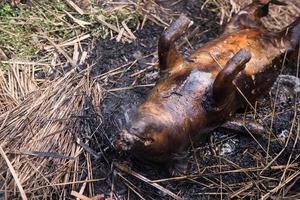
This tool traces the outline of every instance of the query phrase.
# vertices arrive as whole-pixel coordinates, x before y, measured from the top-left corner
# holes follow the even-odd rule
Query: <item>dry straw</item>
[[[14,170],[10,169],[1,157],[0,162],[0,190],[11,196],[22,190],[16,190],[15,183],[19,183],[24,190],[28,198],[32,198],[42,194],[45,197],[53,192],[57,195],[65,195],[61,187],[68,183],[75,185],[76,181],[83,179],[87,180],[91,178],[90,169],[87,165],[90,161],[89,155],[84,157],[82,144],[87,144],[101,122],[97,113],[102,97],[102,91],[100,86],[97,82],[93,82],[89,76],[89,70],[85,70],[78,73],[74,70],[63,77],[50,82],[44,83],[44,87],[37,89],[24,97],[25,93],[30,91],[32,87],[27,87],[25,92],[22,86],[14,83],[22,83],[24,87],[27,79],[18,79],[21,77],[17,75],[13,81],[9,82],[10,79],[2,79],[1,107],[1,111],[5,111],[0,117],[0,145]],[[9,71],[16,71],[17,69],[13,67]],[[10,102],[12,99],[12,104],[8,105],[4,102]]]
[[[14,64],[10,65],[6,65],[6,70],[0,70],[0,114],[1,114],[11,109],[19,104],[25,97],[28,93],[37,89],[37,86],[34,80],[34,67],[26,67],[23,65]]]
[[[270,5],[270,9],[269,16],[266,17],[262,19],[266,27],[267,27],[272,30],[280,30],[284,27],[288,26],[291,22],[297,18],[300,12],[300,1],[298,0],[293,0],[285,1],[281,1],[287,4],[286,6]],[[209,0],[206,2],[216,5],[220,12],[219,12],[221,16],[221,24],[225,23],[225,17],[229,19],[235,13],[236,13],[242,8],[252,2],[252,0]]]

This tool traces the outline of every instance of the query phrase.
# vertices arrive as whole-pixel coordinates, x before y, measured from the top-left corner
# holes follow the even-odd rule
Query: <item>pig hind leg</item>
[[[219,107],[223,107],[226,103],[231,95],[235,93],[235,88],[234,81],[239,72],[241,72],[245,67],[247,62],[251,59],[251,53],[245,50],[246,49],[242,49],[234,55],[227,63],[224,67],[218,74],[213,84],[213,94],[212,99],[213,97],[214,106],[217,110]]]
[[[266,30],[260,19],[263,17],[268,15],[269,11],[269,4],[272,3],[278,5],[287,5],[283,3],[276,0],[255,0],[254,2],[244,8],[238,13],[232,17],[232,18],[225,28],[224,32],[225,34],[235,32],[239,30],[240,30],[248,28],[253,28],[261,30]]]
[[[222,128],[237,132],[242,133],[246,133],[250,135],[251,136],[256,136],[261,137],[267,139],[269,131],[268,129],[264,128],[264,126],[257,122],[256,121],[244,119],[235,118],[230,121],[227,122],[220,126]]]

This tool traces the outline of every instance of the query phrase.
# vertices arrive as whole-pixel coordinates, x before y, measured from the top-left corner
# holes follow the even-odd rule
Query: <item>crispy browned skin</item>
[[[188,61],[184,60],[175,47],[174,43],[185,31],[190,21],[183,15],[169,27],[160,38],[158,49],[161,73],[161,77],[145,101],[138,109],[137,114],[127,128],[123,130],[116,142],[117,147],[122,150],[131,150],[135,154],[151,160],[160,161],[169,160],[173,154],[181,151],[189,145],[191,141],[200,140],[207,134],[230,118],[237,110],[248,103],[253,103],[262,92],[267,91],[276,78],[282,66],[281,62],[284,54],[293,50],[299,45],[300,27],[299,19],[286,30],[276,34],[269,32],[264,28],[259,19],[267,14],[269,1],[261,0],[252,3],[235,16],[225,29],[224,33],[218,38],[208,43],[193,53]]]

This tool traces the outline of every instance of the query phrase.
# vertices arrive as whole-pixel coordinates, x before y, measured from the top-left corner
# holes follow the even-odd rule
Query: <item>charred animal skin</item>
[[[253,103],[263,92],[267,91],[274,82],[281,68],[282,57],[286,54],[297,50],[300,38],[300,18],[281,32],[277,33],[268,32],[259,19],[267,15],[269,3],[279,4],[279,1],[257,0],[240,11],[227,25],[223,34],[218,38],[208,43],[193,53],[186,62],[176,48],[175,41],[180,38],[188,27],[190,20],[182,15],[163,33],[159,41],[158,50],[161,77],[146,99],[144,103],[140,105],[134,118],[120,134],[115,143],[118,149],[132,152],[136,155],[145,159],[160,162],[166,162],[172,160],[173,155],[182,151],[193,141],[198,141],[202,139],[210,132],[231,118],[238,109],[249,103]]]

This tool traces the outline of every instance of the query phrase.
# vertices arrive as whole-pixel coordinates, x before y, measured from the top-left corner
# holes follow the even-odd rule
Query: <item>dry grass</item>
[[[263,19],[263,21],[266,27],[273,30],[280,30],[288,25],[299,16],[300,10],[300,1],[296,0],[291,0],[287,1],[283,1],[288,4],[287,6],[283,6],[271,5],[270,8],[270,15]],[[225,23],[225,18],[230,19],[233,14],[236,13],[242,8],[252,2],[251,0],[229,0],[225,1],[221,0],[208,0],[208,3],[215,5],[219,8],[221,19],[221,24]]]
[[[22,65],[16,64],[12,64],[14,65],[7,65],[8,67],[6,71],[0,71],[0,114],[4,114],[3,113],[10,110],[21,103],[24,99],[30,92],[35,91],[38,87],[35,80],[34,79],[35,66],[29,67]]]
[[[86,177],[90,182],[92,178],[90,164],[90,155],[82,151],[86,147],[97,129],[102,123],[98,115],[98,109],[102,99],[102,90],[100,86],[97,82],[92,82],[89,76],[89,70],[85,70],[80,72],[73,70],[63,77],[43,84],[44,86],[28,95],[22,102],[17,102],[16,107],[11,109],[0,116],[1,126],[0,136],[1,146],[4,150],[18,176],[20,182],[29,198],[32,198],[38,195],[46,196],[56,189],[56,195],[60,194],[65,195],[61,187],[70,184],[76,187],[76,181],[81,177]],[[0,174],[1,190],[6,192],[10,196],[15,193],[15,182],[9,169],[1,158],[0,163],[1,169]]]

